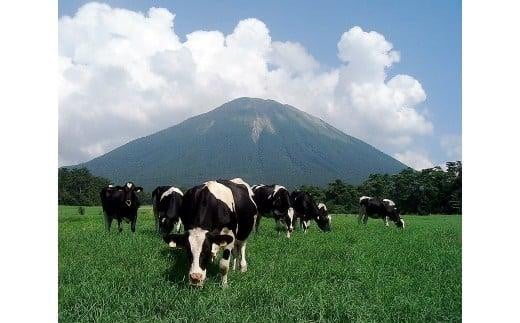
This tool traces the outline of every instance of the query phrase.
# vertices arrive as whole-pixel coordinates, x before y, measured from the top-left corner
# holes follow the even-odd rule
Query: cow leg
[[[384,218],[385,226],[388,227],[389,225],[388,220],[388,216],[385,216]]]
[[[280,229],[280,223],[279,218],[275,218],[275,226],[277,233],[277,235],[279,235],[281,230]]]
[[[235,267],[238,254],[239,253],[240,258],[239,267],[241,272],[245,272],[247,271],[246,250],[246,241],[244,241],[236,240],[234,258],[234,264],[233,268],[235,271]]]
[[[135,233],[136,227],[136,219],[134,216],[134,218],[131,222],[131,229],[132,233]]]
[[[112,217],[108,216],[105,212],[104,214],[104,219],[106,231],[110,232],[112,220]]]
[[[260,222],[260,221],[262,217],[262,215],[259,211],[255,218],[255,232],[258,233]]]
[[[221,259],[219,264],[220,266],[220,272],[222,276],[222,287],[225,287],[224,288],[228,286],[228,277],[227,277],[229,270],[229,266],[231,254],[235,247],[234,242],[229,243],[224,250],[223,255]]]
[[[362,222],[362,220],[365,225],[367,221],[367,214],[365,206],[361,206],[360,209],[358,217],[358,224],[360,225]]]
[[[363,220],[363,224],[366,225],[368,220],[368,215],[366,214],[364,214]]]
[[[118,232],[122,232],[122,226],[121,228],[122,219],[120,218],[117,219],[118,223]]]
[[[155,228],[156,232],[158,233],[160,232],[159,225],[159,219],[158,214],[154,212]]]

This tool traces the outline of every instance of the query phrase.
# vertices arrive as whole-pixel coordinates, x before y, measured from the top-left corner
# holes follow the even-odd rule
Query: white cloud
[[[452,161],[455,160],[461,160],[462,158],[462,144],[460,135],[446,135],[442,137],[440,142],[441,146],[445,152],[447,157],[451,159]]]
[[[149,134],[180,122],[190,116],[205,112],[237,97],[248,96],[274,99],[292,105],[321,118],[348,133],[387,151],[395,152],[409,149],[416,136],[432,134],[433,127],[427,117],[415,109],[427,98],[420,82],[408,75],[387,76],[387,69],[400,60],[399,53],[393,49],[393,45],[377,32],[366,32],[355,26],[341,35],[337,48],[340,61],[338,68],[326,69],[299,43],[290,41],[273,41],[265,24],[260,20],[251,18],[240,21],[232,32],[226,35],[219,31],[194,31],[186,36],[186,42],[181,42],[174,28],[175,15],[165,9],[152,8],[146,13],[114,8],[104,4],[90,3],[81,7],[73,17],[61,17],[59,21],[59,158],[62,165],[84,161],[103,153],[133,138]]]
[[[421,170],[426,168],[430,168],[435,166],[434,164],[425,153],[410,150],[406,150],[405,152],[399,153],[394,154],[394,157],[403,163],[417,170]]]

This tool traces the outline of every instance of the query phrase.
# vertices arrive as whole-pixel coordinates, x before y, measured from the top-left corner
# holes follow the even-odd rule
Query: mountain
[[[86,163],[76,166],[88,168],[94,175],[105,177],[118,184],[131,180],[149,190],[158,185],[170,184],[187,187],[212,179],[241,177],[251,184],[262,183],[278,183],[293,188],[298,185],[306,184],[323,185],[335,179],[341,179],[349,183],[358,184],[364,180],[372,173],[396,173],[403,169],[405,165],[364,142],[342,132],[321,120],[291,106],[281,104],[275,101],[252,98],[238,98],[211,111],[188,119],[181,123],[148,136],[134,140]]]

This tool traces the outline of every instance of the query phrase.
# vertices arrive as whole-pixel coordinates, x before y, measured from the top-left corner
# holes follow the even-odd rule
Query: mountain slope
[[[177,125],[128,143],[104,155],[77,166],[86,166],[94,175],[106,177],[119,184],[130,179],[149,190],[157,185],[171,183],[179,186],[188,187],[211,179],[241,177],[250,183],[279,183],[292,187],[303,184],[323,185],[337,178],[356,184],[364,180],[370,173],[396,173],[407,166],[358,139],[347,135],[319,119],[288,105],[283,105],[275,101],[249,98],[240,98],[229,102],[207,113],[193,117]]]

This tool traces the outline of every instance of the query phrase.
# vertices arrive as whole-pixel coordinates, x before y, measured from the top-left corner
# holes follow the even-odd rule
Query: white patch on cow
[[[175,225],[174,230],[175,232],[179,232],[180,231],[180,227],[182,223],[183,222],[179,219]]]
[[[254,185],[250,188],[254,191],[258,188],[265,186],[264,184],[257,184],[255,185]]]
[[[362,196],[361,198],[360,196],[359,202],[364,201],[362,200],[370,199],[370,197],[366,196]]]
[[[212,244],[211,255],[212,253],[212,262],[215,259],[220,249],[220,246],[216,244]]]
[[[244,181],[243,179],[239,178],[233,178],[235,179],[231,179],[230,181],[236,184],[242,185],[246,186],[247,189],[250,197],[253,202],[255,201],[253,199],[254,193],[252,189],[249,184]]]
[[[279,191],[277,190],[284,189],[286,190],[287,189],[283,186],[279,185],[275,185],[273,191],[269,196],[268,198],[270,199]]]
[[[188,230],[189,234],[188,239],[190,246],[190,248],[193,258],[192,262],[190,267],[189,274],[190,275],[194,273],[202,274],[202,281],[204,281],[206,276],[206,270],[202,270],[199,264],[199,261],[202,250],[203,244],[206,238],[206,233],[209,231],[199,228],[193,228],[195,229]]]
[[[128,189],[132,188],[133,184],[134,183],[128,182],[127,181],[126,185]]]
[[[166,218],[162,218],[161,222],[164,223],[166,220]]]
[[[294,215],[294,209],[291,207],[289,207],[288,212],[288,217],[289,217],[291,222],[290,229],[291,230],[293,230],[293,224],[292,226]]]
[[[283,186],[279,185],[275,185],[273,192],[273,195],[277,193],[279,191],[277,190],[283,189],[287,189]]]
[[[109,183],[108,188],[113,188],[115,186],[111,184],[110,185]]]
[[[319,210],[320,209],[324,209],[323,210],[327,211],[327,208],[325,204],[320,202],[318,205]]]
[[[395,204],[392,200],[388,199],[383,199],[382,201],[389,206],[395,206]]]
[[[404,220],[400,219],[400,221],[402,224],[402,228],[404,229],[405,228],[405,224]]]
[[[174,241],[170,241],[168,245],[170,246],[168,247],[175,248],[176,248],[176,243]]]
[[[213,196],[217,199],[221,201],[226,204],[231,211],[235,212],[235,205],[233,197],[232,192],[229,188],[215,181],[209,181],[205,183],[205,185]]]
[[[183,194],[178,188],[171,186],[173,187],[171,187],[161,195],[160,200],[161,200],[167,196],[175,192],[183,196]]]

